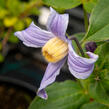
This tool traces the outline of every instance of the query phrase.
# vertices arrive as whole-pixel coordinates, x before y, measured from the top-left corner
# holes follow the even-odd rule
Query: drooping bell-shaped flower
[[[98,58],[98,55],[94,54],[95,53],[87,52],[87,53],[90,58],[88,58],[80,57],[74,50],[72,45],[72,41],[68,39],[65,35],[68,24],[69,17],[68,14],[58,14],[56,11],[51,8],[50,7],[51,13],[48,19],[47,26],[48,31],[43,30],[38,27],[32,22],[30,26],[26,29],[25,30],[16,32],[15,35],[21,40],[22,40],[25,45],[29,47],[36,47],[34,48],[42,47],[42,53],[45,58],[49,63],[46,70],[37,93],[37,95],[44,99],[47,99],[47,94],[44,89],[49,85],[55,81],[57,75],[59,75],[60,70],[64,64],[68,57],[68,66],[70,71],[72,75],[79,79],[85,79],[92,73],[94,68],[94,64]]]

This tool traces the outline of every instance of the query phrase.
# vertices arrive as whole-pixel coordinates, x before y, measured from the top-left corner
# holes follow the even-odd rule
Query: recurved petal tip
[[[69,43],[69,50],[68,59],[68,63],[69,69],[72,75],[79,79],[84,79],[88,78],[93,71],[94,67],[94,63],[97,61],[98,57],[99,56],[93,53],[89,52],[86,53],[88,54],[90,58],[85,58],[78,55],[74,50],[72,46],[72,43]]]
[[[86,52],[89,57],[95,60],[95,63],[99,57],[98,55],[91,52]]]
[[[53,83],[55,80],[57,76],[58,74],[59,76],[60,70],[65,62],[66,60],[66,58],[65,58],[60,61],[56,63],[49,63],[47,67],[46,71],[42,80],[39,88],[37,94],[38,96],[44,99],[47,99],[48,98],[47,94],[44,89],[49,85]]]
[[[21,31],[18,31],[13,34],[19,38],[19,39],[23,41],[24,39],[24,38]]]
[[[18,37],[22,42],[23,40],[23,43],[27,46],[32,47],[36,47],[36,48],[44,46],[46,42],[50,39],[54,37],[54,35],[50,32],[46,31],[42,29],[41,29],[32,22],[28,28],[22,31],[15,32],[14,35]]]
[[[45,90],[44,89],[40,90],[40,88],[37,92],[37,95],[43,99],[47,100],[48,98],[48,96]]]

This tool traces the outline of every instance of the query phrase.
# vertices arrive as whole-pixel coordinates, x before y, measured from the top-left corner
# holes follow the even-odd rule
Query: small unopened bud
[[[86,51],[94,52],[96,50],[97,46],[95,42],[90,42],[86,43],[85,47]]]

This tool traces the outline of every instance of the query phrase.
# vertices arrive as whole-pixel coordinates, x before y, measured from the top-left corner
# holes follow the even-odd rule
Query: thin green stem
[[[86,85],[84,80],[78,79],[80,80],[78,80],[81,85],[83,89],[88,90],[87,85]]]
[[[83,12],[84,12],[84,25],[85,25],[85,30],[87,32],[88,29],[88,26],[89,26],[88,16],[87,16],[87,13],[83,6]],[[80,44],[82,45],[84,43],[84,40],[86,39],[87,35],[84,36],[84,38],[81,40]],[[87,33],[86,33],[87,34]]]
[[[7,42],[11,33],[13,29],[13,27],[9,27],[11,28],[8,28],[8,30],[3,40],[2,41],[2,45],[3,49],[4,49]]]
[[[88,25],[89,23],[88,22],[88,18],[86,10],[85,10],[83,6],[84,17],[84,21],[85,29],[86,33],[88,29]]]
[[[76,44],[78,47],[82,56],[85,57],[84,52],[78,40],[75,36],[72,36],[68,39],[73,40],[77,43]]]
[[[84,18],[84,22],[86,34],[82,40],[81,40],[80,44],[82,45],[83,44],[85,39],[86,39],[87,35],[88,28],[89,24],[87,13],[85,9],[84,8],[83,6]]]

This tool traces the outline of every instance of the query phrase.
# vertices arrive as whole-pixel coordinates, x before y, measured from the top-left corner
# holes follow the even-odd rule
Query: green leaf
[[[96,81],[95,82],[90,84],[90,86],[89,93],[91,97],[92,97],[97,101],[102,104],[104,104],[108,106],[109,106],[109,97],[106,91],[106,90],[103,85],[102,82],[98,81],[100,82]]]
[[[91,13],[93,8],[94,8],[98,0],[83,0],[83,5],[85,10],[89,13]]]
[[[15,25],[18,20],[18,18],[16,17],[5,17],[3,20],[4,25],[7,27],[9,27]]]
[[[89,22],[90,20],[90,22],[89,26],[88,31],[85,37],[85,41],[94,41],[98,42],[108,40],[109,38],[109,0],[99,0],[99,1],[95,7],[92,13]]]
[[[25,21],[27,28],[29,26],[32,21],[32,19],[28,17],[26,19],[25,17]]]
[[[88,82],[88,90],[90,97],[94,99],[96,101],[102,104],[104,104],[108,106],[109,109],[109,93],[108,95],[109,89],[109,52],[108,47],[109,49],[109,43],[105,43],[101,45],[97,48],[96,52],[99,56],[99,58],[95,66],[95,69],[91,76],[87,79],[85,80],[87,84]]]
[[[19,0],[7,0],[6,5],[8,9],[9,10],[11,15],[17,16],[22,13],[27,9],[25,8],[29,8],[26,6],[28,6],[26,2],[22,2]],[[17,10],[17,11],[16,12],[16,10]]]
[[[29,10],[29,13],[33,15],[39,15],[40,14],[39,10],[35,7],[33,7],[33,8]]]
[[[90,102],[92,103],[88,103],[82,106],[80,109],[109,109],[109,107],[106,106],[102,104],[95,102]]]
[[[19,9],[20,1],[18,0],[7,0],[6,5],[8,9],[12,15],[18,15],[19,11],[20,7]],[[16,10],[17,10],[17,11],[16,12]]]
[[[24,21],[21,20],[17,21],[17,22],[14,26],[15,31],[20,31],[24,29],[25,27]]]
[[[4,57],[0,52],[0,62],[3,62],[4,61]]]
[[[4,8],[5,6],[5,4],[6,0],[0,0],[0,7]]]
[[[109,49],[108,51],[109,47],[109,43],[107,42],[105,42],[105,43],[99,46],[98,47],[95,52],[97,52],[95,53],[99,55],[99,59],[98,59],[97,63],[99,67],[99,69],[103,69],[101,70],[105,69],[109,69]]]
[[[90,79],[89,86],[89,93],[90,97],[91,97],[97,101],[98,102],[102,104],[104,104],[108,106],[109,106],[109,93],[108,95],[109,87],[109,52],[108,47],[109,49],[109,43],[105,43],[101,45],[97,48],[96,52],[99,56],[99,58],[96,64],[96,67],[93,73],[89,79]]]
[[[104,79],[102,79],[102,83],[104,87],[105,88],[108,95],[109,97],[109,92],[108,94],[109,90],[109,71],[108,70],[104,70],[103,74],[100,76]]]
[[[19,41],[17,37],[12,34],[9,38],[8,41],[12,43],[18,43],[18,41]]]
[[[43,0],[43,1],[45,4],[54,8],[62,10],[69,9],[76,7],[81,4],[81,0]]]
[[[0,19],[3,19],[8,13],[9,12],[5,9],[0,7]]]
[[[109,78],[109,72],[106,71],[108,70],[100,70],[102,71],[98,70],[97,72],[97,68],[90,77],[90,78],[87,79],[90,80],[89,85],[89,89],[88,87],[89,92],[89,96],[98,102],[102,104],[106,104],[104,105],[109,106],[109,95],[107,91],[105,81],[108,81],[109,83],[109,79],[107,79],[107,75]]]
[[[102,77],[102,83],[104,87],[108,92],[109,90],[109,49],[108,51],[109,47],[109,42],[105,43],[101,45],[97,48],[96,52],[99,56],[99,60],[97,62],[97,66],[98,68],[97,67],[100,77],[101,79]],[[99,72],[103,71],[102,72],[102,73]]]
[[[73,109],[71,108],[75,109],[79,109],[81,105],[89,101],[89,97],[87,95],[86,96],[84,92],[78,83],[71,81],[65,81],[67,82],[59,83],[55,83],[49,87],[47,88],[48,98],[47,100],[44,100],[38,97],[35,98],[31,104],[29,108],[30,109],[37,109],[35,108],[40,109]]]

